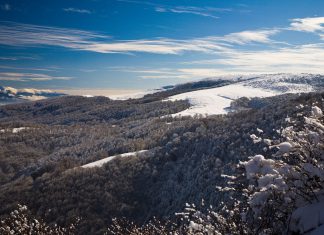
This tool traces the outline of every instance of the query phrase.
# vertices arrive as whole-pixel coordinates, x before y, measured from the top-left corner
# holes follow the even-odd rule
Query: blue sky
[[[64,0],[49,1],[0,0],[0,85],[11,86],[21,88],[25,87],[59,89],[73,88],[102,89],[148,89],[170,84],[182,83],[207,77],[231,74],[291,72],[324,73],[324,2],[316,0],[252,0],[240,1],[228,0],[224,1],[216,0],[143,1],[139,0]]]

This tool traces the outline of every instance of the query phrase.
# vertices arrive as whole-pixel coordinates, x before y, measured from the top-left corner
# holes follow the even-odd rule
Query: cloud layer
[[[0,45],[15,47],[62,47],[71,50],[87,51],[99,53],[148,53],[165,55],[169,54],[176,55],[190,52],[215,57],[212,59],[186,62],[174,69],[160,68],[123,70],[123,72],[134,73],[141,79],[188,78],[194,78],[233,73],[261,73],[284,72],[299,72],[324,73],[324,44],[321,40],[324,36],[324,17],[315,17],[311,18],[303,18],[291,19],[286,28],[274,28],[250,30],[235,32],[222,36],[214,35],[207,37],[184,39],[161,38],[130,40],[115,40],[110,36],[88,31],[73,29],[32,25],[9,22],[3,22],[0,26]],[[277,41],[275,37],[284,31],[289,32],[311,33],[318,36],[318,41],[293,45],[288,42]],[[44,74],[24,73],[0,73],[0,80],[39,81],[58,79],[71,79],[68,77],[55,77]],[[164,8],[160,7],[158,11],[189,11],[192,15],[194,11],[199,13],[220,11],[223,9],[195,8],[190,7]],[[2,57],[1,60],[12,59],[9,57]],[[81,9],[67,8],[72,11]]]
[[[0,27],[0,44],[10,46],[30,47],[35,46],[57,46],[64,47],[69,49],[89,51],[101,53],[125,53],[140,52],[160,54],[178,54],[187,51],[191,51],[205,53],[213,53],[221,51],[225,51],[233,44],[262,43],[271,43],[270,36],[276,34],[279,30],[265,30],[247,31],[229,34],[222,37],[216,36],[179,40],[181,39],[160,38],[147,40],[145,39],[133,40],[113,41],[110,36],[98,34],[93,32],[71,29],[53,27],[49,27],[9,22],[5,22]]]

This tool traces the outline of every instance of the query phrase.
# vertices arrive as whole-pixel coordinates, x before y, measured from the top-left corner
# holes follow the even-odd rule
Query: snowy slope
[[[235,84],[217,88],[207,89],[184,93],[170,97],[168,100],[174,101],[177,100],[188,100],[192,106],[188,109],[173,115],[174,117],[179,115],[184,116],[193,116],[197,114],[207,115],[218,114],[225,114],[228,112],[228,108],[233,100],[242,97],[265,97],[272,96],[277,94],[276,92],[264,90],[259,88],[254,88],[237,84]]]
[[[102,167],[105,163],[109,162],[117,157],[127,157],[131,156],[140,155],[148,151],[149,150],[140,150],[142,151],[132,152],[126,153],[113,156],[108,157],[91,163],[89,163],[80,167],[85,168]]]
[[[324,82],[324,77],[320,75],[308,74],[266,74],[264,75],[260,75],[252,79],[244,81],[244,85],[256,88],[261,88],[269,90],[273,90],[277,91],[281,93],[294,93],[309,92],[313,91],[316,86],[321,83],[322,85]]]
[[[193,116],[199,114],[203,115],[226,114],[229,110],[229,106],[233,100],[242,97],[267,97],[287,93],[298,93],[315,91],[319,84],[324,84],[324,77],[320,75],[304,74],[268,74],[264,75],[241,76],[234,85],[233,84],[221,87],[200,90],[184,93],[169,97],[167,100],[175,101],[176,100],[188,100],[191,105],[190,108],[178,113],[171,115],[174,116]]]

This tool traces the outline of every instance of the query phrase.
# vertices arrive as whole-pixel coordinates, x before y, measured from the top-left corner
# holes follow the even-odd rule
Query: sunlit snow
[[[287,93],[298,93],[315,91],[314,90],[313,86],[309,84],[315,75],[307,74],[301,74],[297,75],[293,74],[264,74],[266,75],[252,76],[248,76],[242,77],[240,82],[234,84],[221,87],[200,90],[184,93],[169,97],[167,100],[175,101],[178,100],[188,100],[192,107],[178,113],[172,115],[173,117],[178,116],[194,116],[198,114],[201,115],[226,114],[230,111],[229,107],[233,100],[243,97],[267,97]]]
[[[149,150],[140,150],[142,151],[132,152],[126,153],[112,156],[105,158],[82,166],[80,167],[84,168],[101,167],[106,163],[118,157],[127,157],[131,156],[140,155],[148,151]]]
[[[179,100],[188,100],[192,106],[190,108],[178,113],[172,115],[175,116],[193,116],[197,114],[207,115],[220,114],[224,114],[228,113],[230,105],[232,101],[241,97],[265,97],[272,96],[277,94],[277,92],[264,90],[265,89],[256,88],[245,86],[238,84],[233,84],[233,85],[201,90],[190,92],[184,93],[170,97],[168,100],[174,101]]]

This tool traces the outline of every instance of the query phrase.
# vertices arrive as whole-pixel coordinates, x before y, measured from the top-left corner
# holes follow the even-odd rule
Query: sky
[[[166,85],[178,84],[205,78],[231,74],[290,73],[324,73],[324,1],[314,0],[162,0],[61,0],[52,1],[36,0],[31,1],[21,0],[0,0],[0,85],[21,88],[72,89],[105,89],[142,90],[156,88]]]

